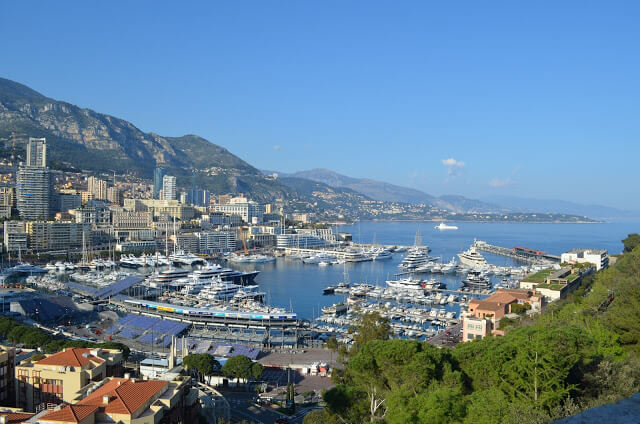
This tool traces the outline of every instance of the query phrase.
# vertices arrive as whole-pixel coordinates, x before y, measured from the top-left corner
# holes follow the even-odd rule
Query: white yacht
[[[199,263],[205,263],[204,259],[201,258],[191,253],[185,253],[184,251],[180,250],[169,256],[169,261],[175,264],[180,265],[188,265],[190,266]]]
[[[458,230],[458,227],[454,225],[448,225],[443,222],[440,223],[440,224],[434,227],[437,230],[443,231],[448,230]]]
[[[409,252],[402,262],[399,266],[400,268],[408,270],[412,270],[422,266],[429,262],[429,258],[425,250],[421,248],[417,247],[413,247]]]
[[[242,287],[242,286],[231,283],[225,282],[218,280],[211,284],[204,287],[200,290],[199,296],[205,298],[213,300],[228,300],[234,297],[237,293]]]
[[[153,287],[160,287],[164,285],[168,285],[179,279],[185,279],[189,276],[189,271],[180,269],[168,269],[155,274],[150,281],[150,285]]]
[[[394,280],[390,280],[386,281],[387,285],[392,288],[403,290],[419,291],[424,292],[421,280],[409,278],[403,278],[405,279]]]
[[[302,258],[302,262],[306,264],[318,264],[321,262],[331,262],[337,259],[333,256],[325,252],[321,252],[317,254],[303,259]]]
[[[455,273],[457,266],[457,262],[454,257],[449,263],[445,264],[443,264],[441,268],[441,272],[444,274],[451,274]]]
[[[371,257],[373,261],[377,261],[391,259],[392,255],[391,251],[385,248],[377,248],[373,247],[367,252]]]
[[[460,260],[460,264],[469,267],[473,269],[482,268],[488,267],[488,264],[484,258],[481,254],[477,252],[475,247],[471,246],[467,251],[457,254]]]

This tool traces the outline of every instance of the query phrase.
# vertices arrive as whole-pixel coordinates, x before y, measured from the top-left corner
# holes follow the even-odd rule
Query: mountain
[[[276,180],[267,178],[256,169],[224,148],[196,135],[187,135],[180,137],[167,137],[152,133],[145,133],[128,121],[47,97],[26,86],[0,77],[0,138],[13,154],[24,155],[24,143],[27,137],[47,137],[49,162],[53,168],[68,168],[100,172],[134,173],[147,178],[151,176],[154,168],[160,164],[166,167],[171,174],[178,176],[178,184],[186,186],[191,181],[188,177],[194,169],[198,175],[198,184],[218,192],[251,192],[258,199],[265,199],[289,194],[290,189]]]
[[[362,194],[371,199],[392,202],[433,205],[448,210],[458,212],[478,212],[485,213],[508,212],[508,210],[496,205],[460,196],[448,195],[436,197],[415,189],[396,185],[371,179],[362,179],[346,176],[327,169],[313,169],[306,171],[301,171],[291,174],[280,174],[280,175],[306,179],[326,184],[333,187],[348,188]],[[262,171],[268,174],[272,171]]]
[[[497,196],[485,197],[483,200],[507,207],[514,211],[523,212],[547,212],[562,213],[604,219],[628,219],[640,217],[640,211],[635,211],[623,210],[602,205],[584,204],[566,200],[526,198],[515,196]]]

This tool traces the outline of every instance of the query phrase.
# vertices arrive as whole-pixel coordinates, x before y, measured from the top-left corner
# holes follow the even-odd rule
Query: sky
[[[640,2],[634,1],[367,1],[261,1],[190,2],[130,1],[1,2],[0,7],[0,76],[22,83],[50,97],[126,119],[143,130],[169,136],[197,134],[230,150],[257,168],[287,172],[325,167],[353,177],[372,178],[419,189],[434,195],[457,194],[475,198],[506,196],[558,199],[640,210],[635,183],[639,176],[640,96]]]

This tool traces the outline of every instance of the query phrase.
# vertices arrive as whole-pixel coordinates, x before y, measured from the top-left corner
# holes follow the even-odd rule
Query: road
[[[257,394],[245,392],[225,391],[220,393],[222,393],[229,403],[232,422],[239,422],[244,420],[258,424],[273,424],[279,418],[287,418],[291,424],[301,424],[306,414],[319,407],[315,406],[307,407],[298,407],[294,416],[287,416],[257,403],[258,399]]]
[[[445,330],[440,332],[436,335],[428,339],[427,342],[435,346],[441,346],[454,347],[458,343],[462,341],[462,322],[454,325],[446,328]]]

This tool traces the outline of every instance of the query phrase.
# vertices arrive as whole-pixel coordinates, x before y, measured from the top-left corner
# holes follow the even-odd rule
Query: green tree
[[[633,233],[628,235],[628,237],[622,240],[624,247],[624,253],[627,253],[633,251],[639,244],[640,246],[640,234],[637,233]]]
[[[253,377],[253,363],[250,358],[243,355],[238,355],[228,359],[222,367],[222,372],[226,377],[234,378],[239,382],[241,378],[246,381]]]
[[[190,371],[194,370],[197,374],[198,381],[203,382],[205,376],[209,376],[213,375],[214,371],[220,368],[219,362],[209,354],[204,353],[202,354],[190,354],[184,357],[183,362],[183,366]]]

